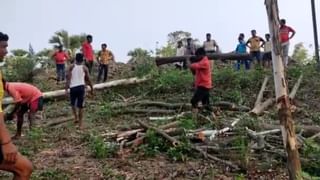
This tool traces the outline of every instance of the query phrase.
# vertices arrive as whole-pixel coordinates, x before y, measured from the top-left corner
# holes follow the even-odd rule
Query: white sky
[[[245,33],[249,38],[251,29],[256,29],[258,34],[263,37],[268,30],[266,12],[264,4],[264,0],[195,0],[150,0],[1,0],[0,15],[2,17],[0,31],[10,34],[9,48],[14,49],[18,48],[27,49],[30,41],[35,51],[39,51],[44,48],[48,48],[53,47],[47,42],[56,30],[66,29],[71,34],[78,34],[82,33],[92,34],[94,38],[93,45],[95,49],[99,49],[101,43],[106,42],[108,46],[115,54],[118,61],[128,61],[127,52],[135,48],[139,47],[150,50],[155,50],[157,40],[160,46],[166,43],[168,33],[178,30],[191,32],[193,36],[201,41],[205,41],[205,34],[209,31],[218,43],[224,52],[233,51],[237,42],[237,37],[240,32]],[[292,41],[291,51],[295,43],[304,42],[306,46],[313,43],[313,37],[311,13],[310,0],[279,0],[280,17],[287,19],[287,24],[295,29],[298,32]],[[320,32],[319,22],[320,18],[320,1],[316,0],[317,13],[318,31]]]

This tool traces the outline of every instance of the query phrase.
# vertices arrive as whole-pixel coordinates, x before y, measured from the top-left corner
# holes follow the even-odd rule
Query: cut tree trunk
[[[141,83],[146,81],[150,79],[146,77],[140,78],[135,77],[133,78],[117,80],[99,84],[96,84],[93,86],[94,90],[100,90],[106,88],[117,86],[133,84]],[[56,98],[65,96],[65,90],[57,90],[53,91],[45,92],[43,94],[43,98],[45,99]],[[5,105],[12,104],[13,102],[13,98],[9,97],[5,98],[4,97],[2,104]],[[88,89],[88,91],[91,91],[91,89]]]
[[[228,53],[227,53],[211,53],[207,55],[210,60],[248,60],[252,59],[252,56],[249,54]],[[194,59],[197,57],[195,56],[176,56],[172,57],[157,57],[156,60],[156,65],[158,66],[171,63],[180,62],[184,61],[188,59]]]
[[[287,165],[289,177],[292,180],[298,179],[302,179],[301,172],[301,166],[299,154],[297,144],[294,124],[292,114],[290,110],[290,99],[289,101],[287,82],[285,76],[283,60],[281,56],[281,48],[279,38],[279,19],[278,4],[277,0],[265,0],[265,4],[268,18],[269,30],[271,37],[272,41],[272,57],[273,71],[275,87],[276,101],[278,109],[278,114],[280,122],[280,127],[282,134],[284,146],[287,152]]]

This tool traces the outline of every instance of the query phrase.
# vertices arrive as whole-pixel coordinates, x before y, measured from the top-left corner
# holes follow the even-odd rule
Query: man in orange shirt
[[[43,101],[42,92],[37,88],[36,87],[26,83],[15,83],[5,82],[4,80],[4,88],[8,93],[14,100],[15,106],[13,111],[7,116],[11,118],[14,113],[18,114],[17,115],[17,130],[16,134],[13,138],[17,139],[20,138],[21,134],[22,127],[24,120],[24,115],[27,111],[28,113],[29,126],[31,129],[33,121],[35,114],[39,109],[41,111],[43,107]]]
[[[82,45],[82,50],[83,56],[84,54],[85,63],[88,69],[90,74],[91,74],[93,65],[94,57],[94,52],[91,44],[92,42],[92,35],[88,35],[86,36],[86,40]]]
[[[52,57],[53,57],[56,63],[57,82],[58,85],[60,81],[64,81],[65,79],[65,61],[69,59],[69,57],[66,52],[63,51],[63,46],[61,45],[59,46],[58,47],[58,51],[55,52]]]
[[[99,63],[99,69],[97,81],[99,83],[101,79],[102,74],[104,73],[103,83],[107,81],[108,73],[108,69],[109,63],[110,61],[114,61],[114,57],[112,52],[111,51],[107,49],[107,44],[103,43],[101,46],[101,51],[99,51],[98,55],[97,60]]]
[[[193,96],[191,100],[192,108],[192,110],[195,116],[196,116],[199,110],[198,109],[198,103],[201,102],[205,109],[211,112],[213,117],[214,117],[214,115],[210,107],[210,96],[209,92],[212,87],[211,66],[208,57],[206,56],[206,52],[204,48],[202,47],[196,50],[195,54],[200,60],[200,61],[190,64],[189,60],[188,62],[187,60],[188,66],[189,68],[195,72],[195,87],[196,89]]]
[[[8,171],[9,172],[13,173],[13,179],[26,180],[30,179],[30,178],[32,171],[32,163],[25,157],[21,155],[18,151],[16,147],[12,142],[8,131],[4,122],[4,115],[2,109],[2,100],[4,93],[4,87],[3,83],[2,74],[0,70],[0,170]],[[0,62],[3,62],[3,60],[7,53],[8,42],[9,36],[0,32]]]
[[[290,45],[289,40],[293,38],[295,34],[296,33],[294,29],[289,26],[286,25],[286,21],[285,19],[281,19],[280,22],[280,27],[279,31],[280,35],[280,41],[282,49],[283,61],[284,67],[287,67],[288,65],[288,61],[289,45]]]

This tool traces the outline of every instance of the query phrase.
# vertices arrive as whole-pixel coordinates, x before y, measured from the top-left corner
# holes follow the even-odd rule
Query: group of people
[[[235,67],[236,70],[240,70],[242,64],[246,70],[250,69],[252,63],[268,68],[271,66],[272,55],[271,54],[272,48],[272,44],[270,40],[270,33],[265,34],[265,39],[257,35],[256,30],[251,30],[251,36],[246,42],[244,33],[240,33],[238,37],[238,43],[234,52],[241,54],[248,53],[247,49],[249,49],[250,54],[253,60],[237,60]],[[284,68],[288,66],[288,62],[289,44],[290,46],[289,40],[294,37],[295,33],[296,33],[294,29],[286,25],[286,19],[280,19],[279,35],[282,51],[282,56]],[[185,47],[182,41],[178,41],[177,44],[176,56],[195,55],[196,49],[196,45],[193,44],[191,38],[188,38]],[[211,38],[211,34],[207,32],[206,39],[202,46],[207,54],[211,53],[220,52],[219,47],[216,41]],[[181,69],[184,67],[186,68],[184,61],[175,63],[176,68]],[[263,51],[260,50],[263,49]]]
[[[0,169],[14,173],[14,179],[25,180],[30,178],[32,171],[32,163],[18,152],[16,146],[13,144],[11,139],[18,139],[21,135],[24,120],[24,116],[27,112],[29,123],[29,128],[32,128],[36,112],[43,110],[43,94],[38,88],[30,84],[19,82],[7,82],[0,71],[0,146],[1,144],[0,153]],[[86,85],[89,85],[91,89],[91,93],[93,96],[93,85],[90,79],[88,64],[84,64],[85,59],[86,61],[85,53],[77,53],[74,62],[67,68],[65,90],[67,96],[70,96],[70,103],[74,117],[74,123],[79,125],[80,130],[83,128],[83,113]],[[65,61],[63,61],[69,57],[63,52],[61,46],[54,56],[56,58],[57,68],[57,73],[59,80],[64,80],[65,72],[64,72]],[[5,33],[0,32],[0,62],[2,62],[7,53],[8,42],[9,38]],[[2,107],[2,102],[5,92],[13,98],[14,108],[9,112],[3,112]],[[11,137],[4,122],[6,120],[12,120],[15,115],[17,118],[17,130],[15,136]],[[104,66],[107,65],[105,54],[106,52],[106,45],[102,44],[102,50],[99,54],[98,57],[101,62],[100,66]]]
[[[86,37],[86,41],[82,43],[81,52],[82,52],[86,67],[88,68],[89,74],[91,74],[94,66],[94,60],[96,59],[97,62],[99,66],[98,65],[98,70],[97,83],[101,82],[101,78],[104,82],[107,82],[109,65],[110,61],[114,61],[114,56],[112,52],[108,49],[107,50],[107,46],[106,42],[101,44],[101,48],[96,57],[92,46],[92,43],[93,39],[92,35],[87,35]],[[64,81],[66,77],[65,69],[66,63],[69,60],[71,63],[75,61],[74,60],[70,58],[69,54],[63,50],[63,46],[59,45],[57,48],[56,52],[51,57],[55,60],[56,66],[57,79],[57,83]]]

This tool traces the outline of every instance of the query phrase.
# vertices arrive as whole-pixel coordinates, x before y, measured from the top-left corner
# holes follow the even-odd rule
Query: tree
[[[167,40],[168,45],[175,46],[176,46],[177,42],[180,41],[187,42],[185,41],[189,38],[191,38],[192,34],[189,32],[183,31],[179,30],[181,31],[175,31],[168,34],[168,42]]]
[[[294,46],[294,50],[292,55],[292,59],[296,60],[297,62],[301,64],[305,64],[309,61],[311,60],[308,54],[308,51],[304,46],[302,42],[299,43]]]
[[[288,86],[287,81],[285,77],[284,66],[282,62],[281,49],[279,37],[279,18],[278,5],[277,0],[265,0],[265,4],[268,17],[269,31],[271,36],[272,42],[272,58],[274,79],[276,99],[278,110],[278,115],[280,122],[281,131],[283,139],[283,143],[287,153],[287,167],[290,180],[302,179],[301,174],[301,166],[299,153],[297,144],[294,124],[292,114],[290,108],[291,104],[288,95]]]
[[[28,54],[29,54],[29,52],[25,50],[21,49],[13,49],[15,50],[11,50],[11,53],[15,56],[24,56]]]
[[[131,56],[133,60],[135,58],[140,58],[151,57],[151,55],[150,51],[140,48],[135,48],[135,49],[128,52],[128,56]]]
[[[50,57],[52,53],[53,53],[51,49],[48,49],[46,48],[40,51],[35,55],[38,57]]]
[[[86,38],[86,34],[83,33],[79,35],[72,35],[70,36],[68,32],[65,30],[61,30],[56,32],[55,33],[49,40],[49,43],[54,44],[55,47],[62,45],[68,52],[71,57],[74,57],[75,55],[76,50],[80,48],[82,43],[83,42],[84,42]]]

